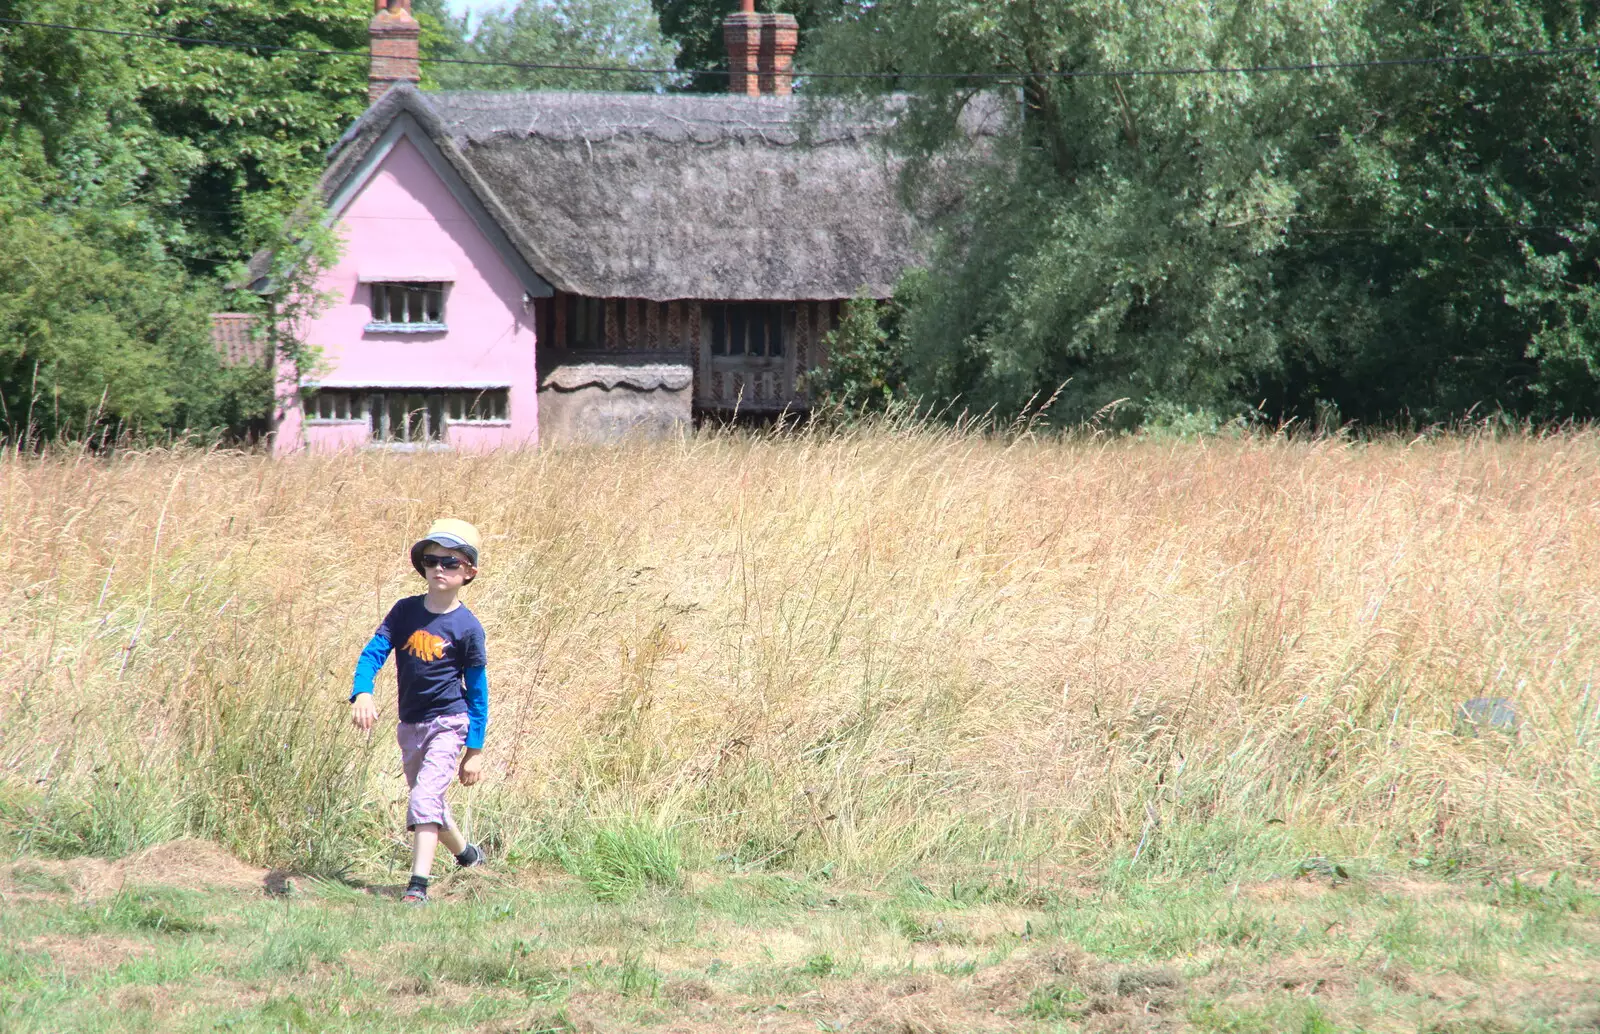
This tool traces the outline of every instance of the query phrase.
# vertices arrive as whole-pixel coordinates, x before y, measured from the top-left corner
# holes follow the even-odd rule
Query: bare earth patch
[[[115,862],[97,858],[53,859],[32,859],[0,867],[0,890],[15,896],[50,896],[69,893],[78,900],[96,900],[114,895],[126,885],[161,886],[192,890],[214,889],[260,891],[269,871],[245,864],[212,842],[196,839],[183,839],[150,848]]]
[[[120,862],[124,878],[131,882],[147,885],[169,886],[192,890],[220,889],[261,891],[268,870],[248,865],[211,842],[195,839],[183,839],[148,849]]]

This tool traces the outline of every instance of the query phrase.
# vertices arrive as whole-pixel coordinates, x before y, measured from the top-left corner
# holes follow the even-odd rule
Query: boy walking
[[[441,518],[410,550],[411,563],[427,584],[426,594],[404,598],[394,604],[364,649],[356,667],[350,699],[354,726],[368,732],[378,718],[373,698],[374,679],[391,652],[397,648],[398,739],[410,795],[406,826],[414,835],[412,875],[402,900],[413,905],[425,904],[436,847],[441,841],[463,868],[484,863],[481,848],[467,843],[455,824],[444,795],[455,774],[466,787],[478,783],[488,712],[485,633],[480,623],[458,598],[462,588],[477,576],[480,540],[476,528],[464,521]]]

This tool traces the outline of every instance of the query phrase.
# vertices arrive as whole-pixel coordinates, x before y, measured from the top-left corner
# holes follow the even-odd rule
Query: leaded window
[[[371,299],[371,329],[444,329],[444,286],[443,282],[385,283],[370,283]]]
[[[486,389],[329,389],[316,391],[306,404],[307,421],[314,424],[364,422],[369,424],[372,442],[392,444],[421,444],[443,441],[449,424],[503,424],[509,421],[509,391],[504,388]]]
[[[721,356],[780,357],[784,355],[784,340],[785,306],[777,303],[736,303],[709,305],[711,354]]]

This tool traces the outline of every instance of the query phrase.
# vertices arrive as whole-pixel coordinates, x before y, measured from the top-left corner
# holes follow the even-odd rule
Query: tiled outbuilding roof
[[[229,365],[258,365],[264,363],[265,351],[265,339],[257,331],[258,318],[252,314],[228,312],[212,313],[212,339],[215,347]]]

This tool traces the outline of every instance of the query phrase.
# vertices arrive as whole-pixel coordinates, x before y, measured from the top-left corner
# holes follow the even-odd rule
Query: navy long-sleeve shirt
[[[424,595],[399,600],[384,618],[362,652],[356,668],[350,699],[373,691],[376,675],[398,643],[396,662],[400,722],[422,723],[443,715],[466,713],[469,717],[467,748],[482,749],[488,721],[488,690],[485,634],[481,624],[464,605],[444,614],[432,614],[424,604]]]

